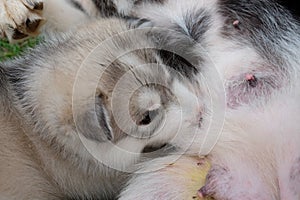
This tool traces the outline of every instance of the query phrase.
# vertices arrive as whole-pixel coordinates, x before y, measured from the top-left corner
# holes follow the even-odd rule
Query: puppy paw
[[[28,37],[35,36],[39,34],[39,30],[44,21],[42,14],[43,14],[43,0],[0,0],[0,37],[6,37],[10,42],[14,42],[22,40]]]

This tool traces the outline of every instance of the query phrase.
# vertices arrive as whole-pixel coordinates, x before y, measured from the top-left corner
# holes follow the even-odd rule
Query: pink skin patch
[[[257,78],[252,74],[246,74],[246,80],[249,84],[251,87],[256,87],[257,85]]]
[[[236,20],[233,22],[233,26],[238,26],[240,22],[238,21],[240,20]]]
[[[244,104],[250,104],[253,102],[255,103],[256,100],[263,102],[268,101],[268,97],[275,91],[281,89],[284,84],[288,81],[281,77],[285,77],[286,76],[282,73],[275,72],[270,66],[269,69],[257,68],[253,70],[233,76],[226,81],[225,84],[226,90],[227,104],[229,108],[236,108]]]
[[[240,21],[239,20],[235,20],[232,24],[235,29],[240,30]]]
[[[241,74],[240,76],[234,77],[230,80],[229,81],[226,87],[227,87],[227,97],[228,107],[231,108],[235,108],[237,107],[241,104],[247,104],[251,102],[255,97],[259,97],[260,95],[259,94],[263,92],[262,89],[262,82],[260,83],[258,79],[254,74],[255,73],[247,73],[245,74]]]
[[[252,74],[246,74],[246,79],[247,81],[255,79],[255,76]]]

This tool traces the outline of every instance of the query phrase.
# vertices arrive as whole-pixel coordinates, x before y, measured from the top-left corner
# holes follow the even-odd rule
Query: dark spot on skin
[[[202,159],[197,162],[197,166],[201,166],[205,164],[206,163],[204,159]]]

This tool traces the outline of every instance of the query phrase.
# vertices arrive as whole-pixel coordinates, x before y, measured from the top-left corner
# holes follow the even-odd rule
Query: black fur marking
[[[24,99],[24,95],[27,90],[26,86],[25,86],[24,82],[26,82],[26,76],[28,73],[26,69],[21,67],[22,66],[29,66],[27,65],[32,63],[28,60],[26,59],[20,59],[18,60],[14,60],[7,63],[7,68],[6,72],[5,72],[8,79],[9,83],[12,87],[14,94],[18,100],[20,100]]]
[[[138,28],[149,27],[147,28],[153,27],[153,25],[151,21],[145,18],[139,18],[131,16],[123,16],[122,18],[125,20],[131,30],[132,29]]]
[[[5,103],[7,99],[8,93],[8,88],[7,79],[6,77],[4,67],[3,69],[0,65],[0,107],[3,108],[3,105],[7,104]]]
[[[151,145],[147,146],[143,149],[142,153],[151,153],[159,150],[163,148],[167,147],[167,144],[163,144],[159,145]]]
[[[0,92],[4,89],[7,83],[6,82],[6,77],[4,71],[4,70],[0,65]]]
[[[160,157],[167,156],[171,154],[173,154],[179,151],[180,150],[176,147],[170,144],[152,144],[154,145],[149,145],[144,148],[142,152],[143,154],[141,160],[143,160],[145,161],[150,158],[151,159]]]
[[[118,13],[116,5],[111,1],[113,0],[92,0],[95,5],[99,11],[100,15],[100,16],[104,17],[119,16],[121,15]]]
[[[135,1],[135,5],[136,5],[147,2],[151,3],[155,3],[162,4],[167,0],[137,0]]]
[[[77,2],[73,0],[69,0],[69,1],[74,7],[83,12],[86,13],[86,12],[82,6],[82,5]]]
[[[175,23],[171,24],[170,30],[160,31],[159,29],[156,38],[156,42],[161,49],[159,52],[165,64],[178,71],[182,73],[185,77],[192,78],[196,74],[198,74],[201,69],[198,68],[199,64],[204,61],[201,54],[194,53],[195,46],[200,44],[205,47],[205,34],[209,29],[211,25],[211,18],[208,12],[203,9],[199,10],[189,10],[184,16],[184,27],[180,24]]]
[[[180,55],[174,52],[169,51],[165,50],[159,50],[159,53],[165,65],[166,65],[179,72],[185,76],[186,77],[191,78],[194,76],[192,75],[198,74],[198,69],[196,66],[198,65],[195,65]],[[180,54],[182,54],[181,52]]]
[[[5,71],[8,82],[11,88],[11,93],[13,93],[13,101],[18,102],[17,104],[21,105],[25,109],[24,112],[30,116],[34,118],[35,114],[36,114],[32,106],[33,99],[25,94],[30,90],[29,85],[33,80],[30,78],[32,74],[32,68],[33,66],[37,69],[44,66],[41,66],[43,62],[35,62],[41,60],[43,61],[50,58],[52,54],[58,51],[59,48],[52,48],[60,43],[53,42],[45,45],[42,41],[36,47],[32,49],[30,48],[21,54],[23,55],[8,61],[4,63],[6,71]],[[44,52],[46,48],[49,55],[44,55],[39,52]],[[67,43],[66,43],[62,45],[67,45]],[[33,120],[35,124],[36,121]],[[68,48],[72,48],[71,46]],[[56,41],[59,42],[59,40]]]
[[[201,10],[197,10],[190,12],[190,11],[186,13],[185,20],[186,27],[188,31],[188,36],[189,36],[196,41],[200,43],[203,41],[205,33],[209,30],[211,23],[211,18],[209,14],[205,9],[199,9]]]
[[[222,32],[223,36],[245,45],[249,45],[255,48],[259,55],[275,65],[281,67],[286,65],[285,59],[282,55],[290,54],[293,55],[294,53],[292,49],[297,48],[299,41],[295,39],[299,37],[300,30],[296,21],[289,12],[281,6],[270,0],[258,0],[254,1],[250,0],[219,0],[219,9],[218,9],[224,20],[224,24]],[[238,28],[232,25],[237,20],[239,21]],[[289,44],[291,48],[281,45],[283,44]],[[294,34],[294,38],[290,36]]]
[[[118,10],[116,5],[114,4],[112,0],[92,0],[99,11],[101,16],[104,17],[108,17],[115,16],[122,17],[122,14],[117,11]],[[130,0],[134,2],[134,5],[137,5],[148,2],[151,3],[163,4],[166,0]],[[129,0],[122,0],[124,1],[128,1],[129,3]]]

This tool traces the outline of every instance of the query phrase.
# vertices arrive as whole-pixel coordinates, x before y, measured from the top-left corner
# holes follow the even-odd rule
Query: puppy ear
[[[76,123],[76,127],[79,132],[85,137],[88,139],[93,140],[99,142],[104,142],[108,141],[113,140],[113,134],[112,129],[110,125],[110,118],[109,113],[105,104],[104,96],[103,95],[99,95],[95,97],[95,99],[94,103],[88,103],[84,112],[77,117]]]

